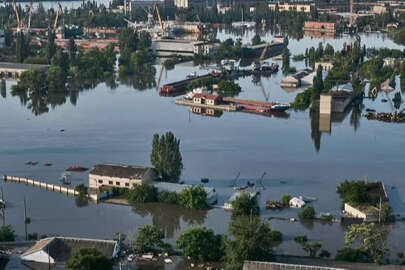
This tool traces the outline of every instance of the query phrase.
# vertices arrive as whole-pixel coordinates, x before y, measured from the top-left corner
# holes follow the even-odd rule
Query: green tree
[[[29,38],[22,32],[17,32],[16,43],[16,61],[22,63],[25,59],[25,58],[29,56],[30,52],[29,42]]]
[[[324,88],[323,78],[322,73],[322,65],[319,65],[317,71],[316,75],[313,79],[313,83],[311,96],[313,100],[318,100],[320,97],[320,95]]]
[[[292,195],[286,194],[282,196],[281,201],[284,205],[289,205],[289,203],[292,197],[290,196]]]
[[[75,64],[77,52],[77,47],[75,43],[75,41],[73,37],[72,36],[69,40],[68,44],[68,48],[69,60],[72,64]]]
[[[241,270],[245,260],[262,261],[269,261],[272,257],[272,232],[267,223],[260,220],[260,218],[255,218],[241,217],[233,220],[230,224],[229,232],[233,237],[226,240],[226,255],[225,259],[226,263],[226,270]]]
[[[364,181],[353,181],[345,180],[344,182],[340,183],[338,187],[337,188],[337,192],[340,196],[342,199],[344,203],[359,204],[365,203],[369,201],[369,197],[367,193],[367,189],[366,185]]]
[[[14,231],[10,225],[6,225],[8,226],[1,226],[0,229],[0,242],[7,242],[14,241],[15,239]]]
[[[208,208],[207,199],[207,194],[203,187],[201,186],[191,186],[193,187],[188,187],[182,190],[182,191],[179,195],[179,203],[183,206],[190,209],[201,210],[206,209]]]
[[[223,80],[221,80],[218,85],[218,92],[220,96],[232,96],[232,97],[237,95],[241,92],[241,88],[238,84],[233,81]]]
[[[346,247],[357,246],[362,251],[368,254],[376,264],[382,263],[382,260],[389,255],[389,250],[387,247],[387,233],[386,229],[382,226],[375,223],[364,223],[360,224],[354,224],[350,226],[348,230],[345,234],[345,243]]]
[[[308,220],[316,218],[315,217],[315,209],[311,206],[307,206],[303,208],[299,214],[299,218],[302,219],[308,219]]]
[[[143,184],[136,185],[126,193],[126,196],[130,204],[135,205],[133,204],[139,203],[143,203],[156,202],[158,197],[158,193],[156,188],[153,186],[145,183],[141,183]]]
[[[164,248],[164,242],[163,240],[165,236],[163,230],[156,227],[152,225],[147,225],[143,227],[138,229],[138,235],[134,244],[135,244],[136,249],[137,249],[142,252],[153,252],[160,248]]]
[[[260,209],[257,201],[257,197],[255,196],[252,197],[249,193],[243,193],[235,199],[232,203],[233,210],[232,211],[232,215],[233,217],[240,216],[256,216],[260,215]]]
[[[49,30],[48,33],[47,43],[45,51],[46,56],[48,60],[48,63],[50,63],[52,59],[56,52],[55,35],[54,31],[53,30]]]
[[[109,270],[113,269],[113,262],[109,259],[103,255],[98,250],[91,248],[84,248],[86,249],[74,250],[72,256],[67,262],[66,266],[68,270],[95,270],[93,269],[102,270]]]
[[[57,66],[52,66],[48,69],[46,78],[48,83],[48,89],[49,91],[53,91],[55,92],[63,90],[65,86],[65,78],[64,73],[61,67]]]
[[[183,168],[182,158],[180,150],[180,140],[175,137],[170,131],[165,134],[160,136],[156,133],[153,137],[152,148],[151,156],[150,157],[152,165],[154,166],[158,173],[164,180],[172,182],[178,182]]]
[[[184,255],[190,257],[194,260],[204,262],[208,262],[217,261],[221,260],[224,255],[224,249],[223,240],[221,235],[216,235],[213,230],[205,228],[193,228],[187,230],[181,235],[177,241],[177,247],[182,250]]]
[[[338,250],[336,256],[335,255],[335,260],[339,261],[358,262],[368,262],[370,259],[368,254],[362,250],[361,250],[357,248],[344,247],[343,249]]]
[[[39,93],[43,90],[46,90],[46,82],[45,73],[41,71],[37,70],[30,69],[30,70],[25,71],[20,75],[18,83],[12,87],[12,92],[15,92],[14,93],[27,91],[31,94],[35,93]]]
[[[282,55],[282,69],[285,73],[286,72],[289,70],[290,66],[290,58],[291,54],[288,48],[285,48]]]

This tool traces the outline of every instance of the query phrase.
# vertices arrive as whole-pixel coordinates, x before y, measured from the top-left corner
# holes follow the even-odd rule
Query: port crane
[[[56,31],[58,25],[59,19],[62,15],[63,14],[63,10],[61,5],[58,1],[58,8],[55,19],[53,26],[53,30]]]
[[[265,189],[265,187],[262,182],[263,179],[266,174],[266,172],[264,172],[261,177],[261,178],[256,181],[256,186],[260,186],[259,185],[263,188],[264,191]]]
[[[235,187],[237,183],[237,179],[238,180],[240,176],[240,172],[238,172],[238,173],[234,180],[233,181],[232,187]]]

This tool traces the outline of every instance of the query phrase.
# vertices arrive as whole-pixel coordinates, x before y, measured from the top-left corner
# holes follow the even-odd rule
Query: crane
[[[33,1],[31,0],[31,3],[30,4],[28,18],[27,29],[28,33],[30,31],[31,23],[32,14],[33,6]]]
[[[263,189],[264,191],[265,187],[262,182],[263,179],[266,174],[266,172],[264,172],[259,180],[256,181],[256,186],[261,185],[261,186]]]
[[[19,11],[16,4],[16,0],[13,0],[13,8],[16,16],[17,24],[17,32],[21,31],[23,27],[23,23],[20,17]]]
[[[163,21],[162,21],[158,7],[157,3],[156,5],[155,3],[155,7],[159,22],[160,27],[163,33],[164,30]]]
[[[233,182],[232,187],[235,187],[238,179],[239,179],[240,175],[240,173],[239,171]]]
[[[60,15],[61,16],[63,12],[63,10],[61,5],[58,1],[58,8],[55,19],[53,27],[54,32],[55,31],[57,27]]]

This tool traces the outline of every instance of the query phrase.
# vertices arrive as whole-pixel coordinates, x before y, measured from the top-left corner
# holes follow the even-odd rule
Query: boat
[[[290,105],[286,104],[278,103],[280,104],[276,104],[271,106],[271,110],[276,111],[282,112],[288,110],[290,107]]]
[[[208,183],[209,181],[209,179],[207,178],[202,178],[201,181],[203,183]]]
[[[197,74],[195,70],[194,72],[192,72],[188,75],[186,76],[188,80],[189,79],[196,78],[197,76]]]
[[[60,179],[63,184],[66,185],[70,185],[71,183],[69,179],[71,176],[71,174],[67,172],[63,172],[65,173],[62,173],[61,178],[62,179]]]
[[[277,72],[279,68],[279,65],[275,63],[272,63],[271,65],[266,62],[264,62],[261,67],[261,72],[271,72],[269,73]]]
[[[88,168],[79,166],[71,166],[73,167],[68,167],[70,168],[66,169],[66,171],[71,172],[84,172],[88,170]]]
[[[239,191],[244,190],[248,188],[247,184],[246,186],[236,186],[232,188],[236,191]]]

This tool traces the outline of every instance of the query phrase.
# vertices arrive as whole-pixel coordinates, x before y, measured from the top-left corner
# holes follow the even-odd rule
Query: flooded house
[[[157,175],[154,169],[150,167],[134,166],[125,165],[109,164],[101,164],[93,166],[95,167],[90,171],[89,176],[89,187],[97,189],[103,186],[125,188],[131,188],[136,185],[137,185],[157,179]]]
[[[37,241],[34,246],[25,251],[21,256],[21,260],[31,262],[55,264],[64,264],[69,260],[73,252],[74,251],[86,248],[90,248],[98,250],[103,255],[108,258],[114,258],[118,255],[119,249],[118,241],[81,238],[67,237],[49,237]]]

